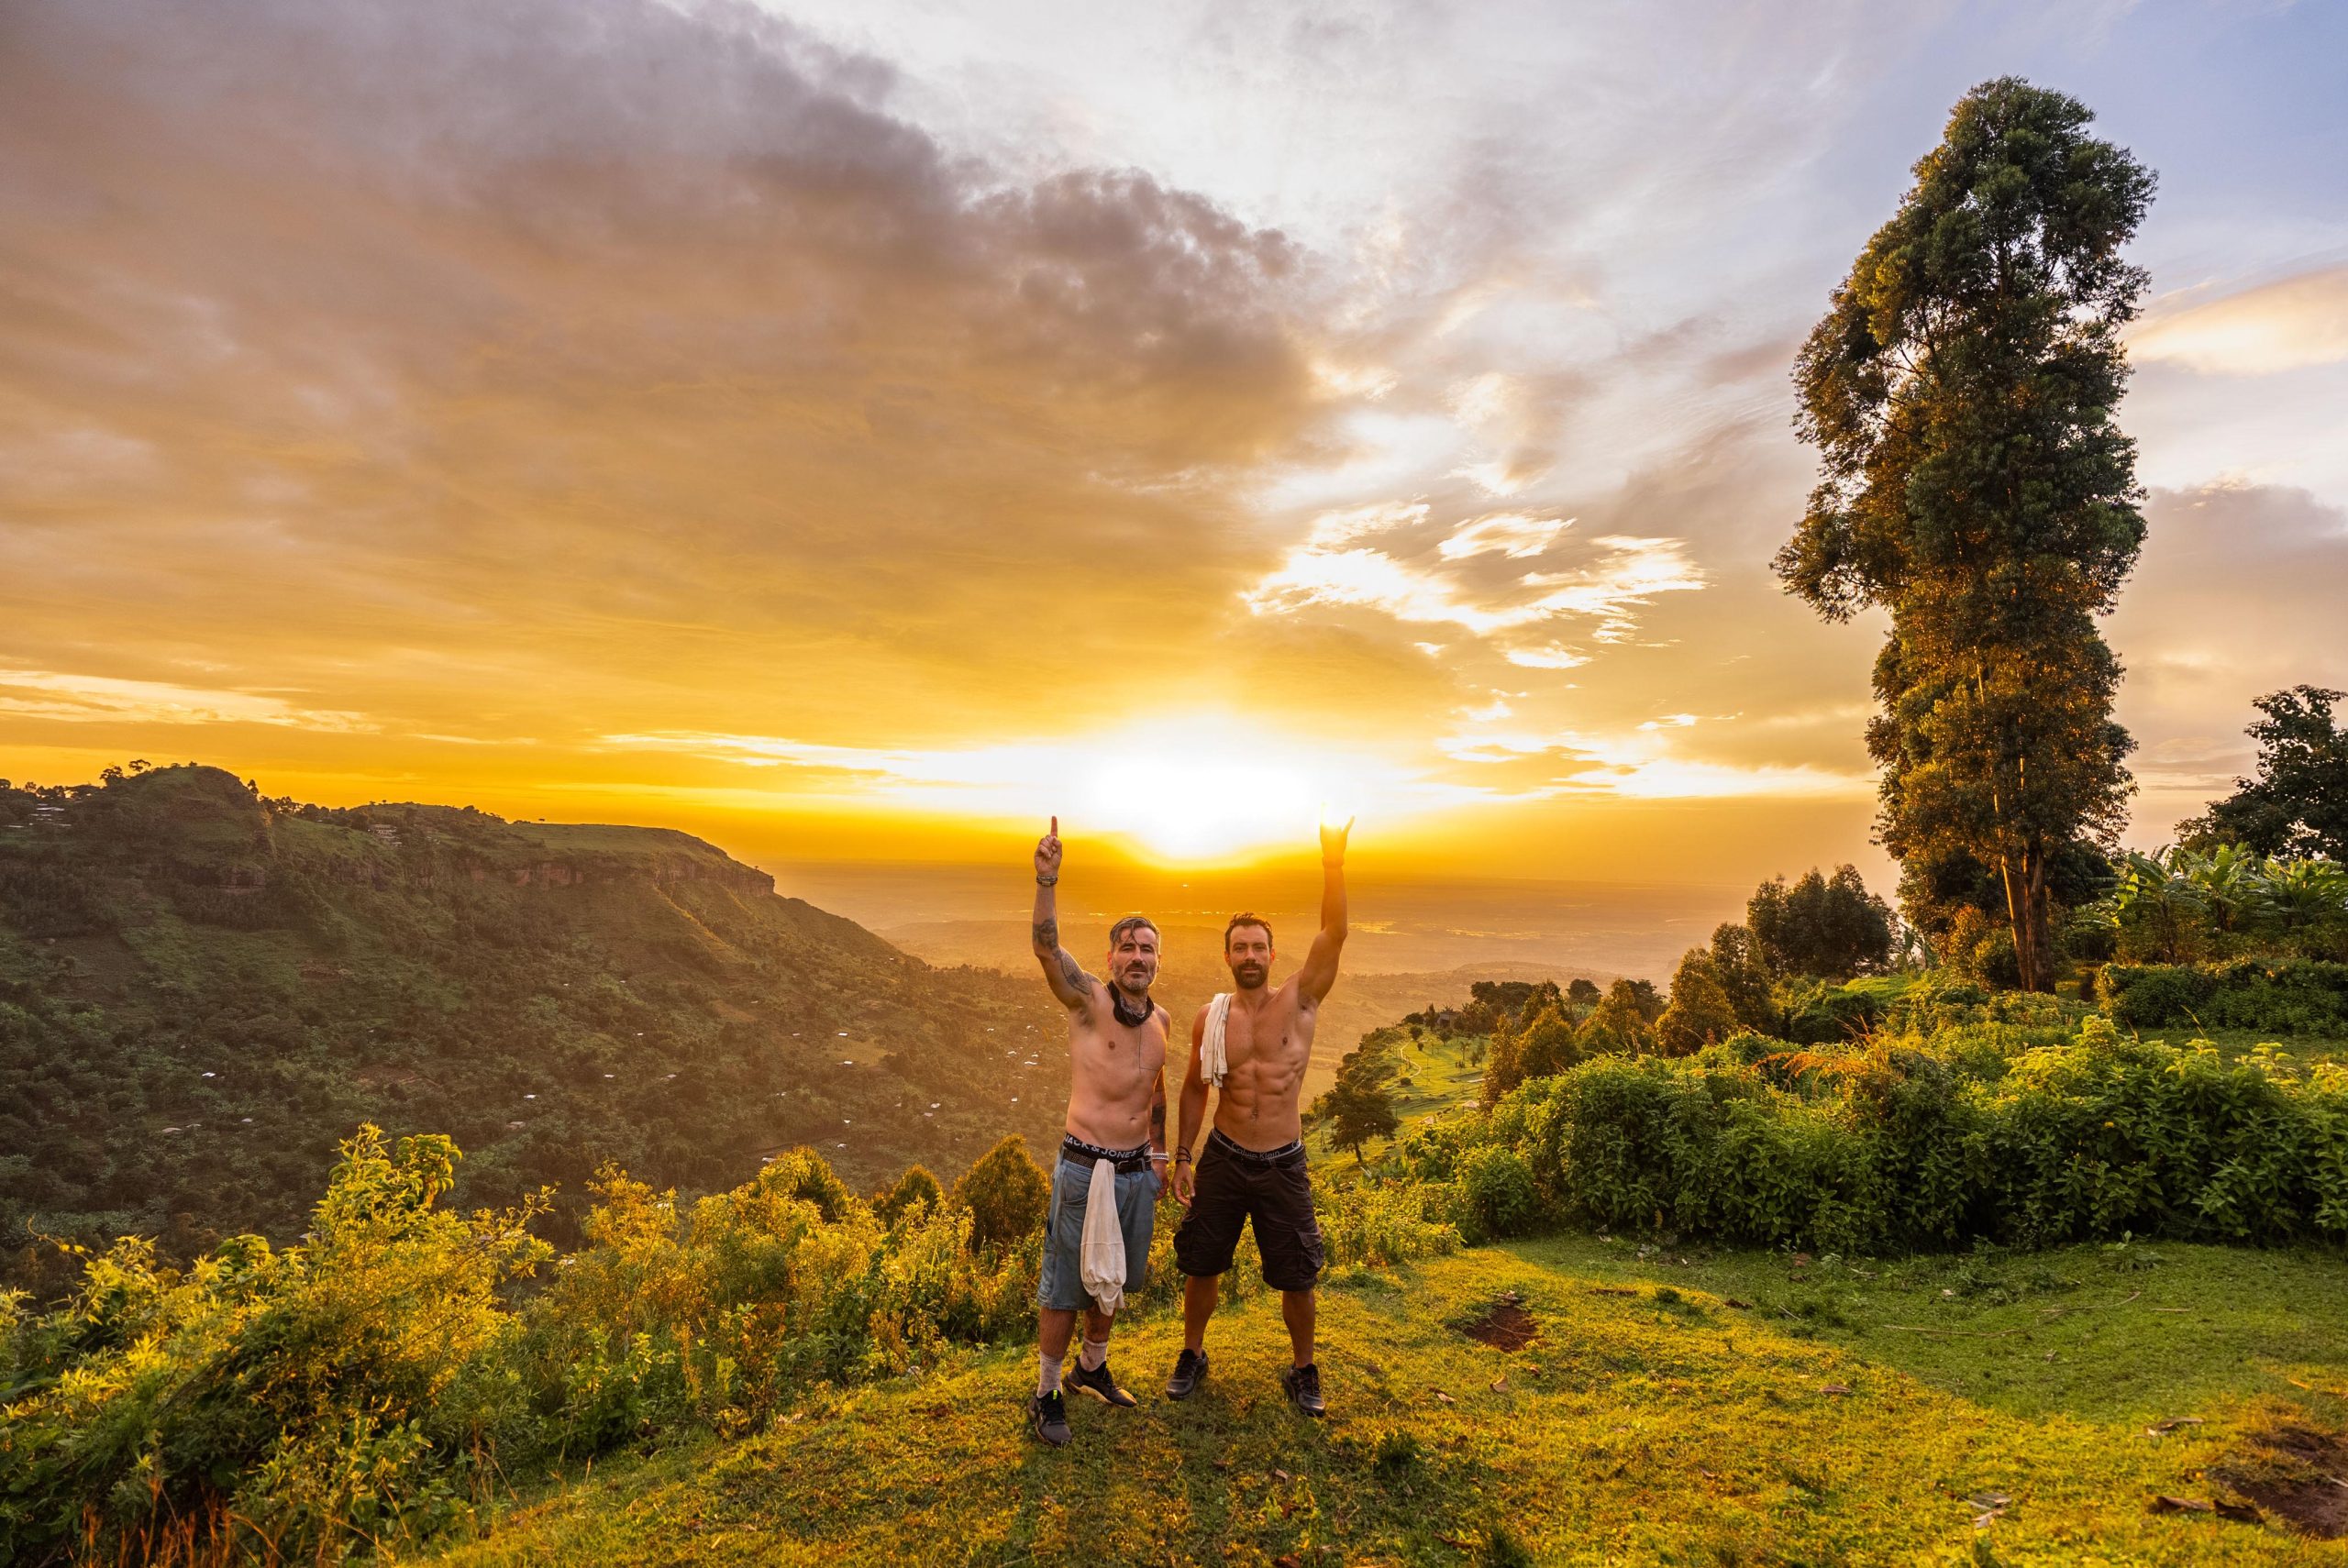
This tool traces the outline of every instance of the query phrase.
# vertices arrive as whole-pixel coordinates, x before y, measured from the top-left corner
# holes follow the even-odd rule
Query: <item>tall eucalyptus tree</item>
[[[1801,523],[1774,563],[1789,589],[1833,621],[1878,606],[1892,622],[1873,676],[1880,708],[1866,734],[1881,769],[1880,841],[1904,863],[1903,898],[1916,924],[1944,930],[1947,911],[1926,907],[1976,862],[2010,925],[2023,986],[2045,989],[2054,978],[2050,878],[2084,841],[2110,844],[2122,823],[2131,740],[2110,716],[2121,668],[2095,624],[2112,606],[2144,537],[2132,444],[2114,422],[2128,371],[2121,331],[2138,311],[2147,275],[2121,254],[2147,210],[2154,177],[2124,149],[2088,134],[2091,113],[2075,99],[2008,77],[1981,84],[1961,99],[1892,219],[1874,234],[1809,337],[1797,362],[1800,434],[1821,451],[1822,475]]]

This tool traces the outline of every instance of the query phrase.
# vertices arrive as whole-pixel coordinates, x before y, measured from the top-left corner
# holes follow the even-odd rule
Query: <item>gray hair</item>
[[[1140,914],[1130,914],[1117,922],[1113,927],[1109,936],[1109,946],[1113,952],[1129,931],[1146,927],[1162,944],[1162,934],[1153,921]]]

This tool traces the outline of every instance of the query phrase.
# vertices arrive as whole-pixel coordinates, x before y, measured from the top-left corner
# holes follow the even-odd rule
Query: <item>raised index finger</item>
[[[1058,822],[1057,815],[1053,814],[1050,819],[1049,835],[1053,837],[1058,837]]]

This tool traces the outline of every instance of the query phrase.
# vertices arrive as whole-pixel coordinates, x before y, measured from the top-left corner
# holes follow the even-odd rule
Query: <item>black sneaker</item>
[[[1180,1352],[1172,1373],[1168,1381],[1165,1391],[1169,1399],[1180,1400],[1191,1395],[1204,1378],[1208,1370],[1208,1358],[1204,1353],[1185,1348]]]
[[[1031,1429],[1038,1439],[1052,1447],[1064,1446],[1069,1442],[1072,1435],[1067,1420],[1064,1396],[1059,1390],[1031,1396],[1028,1408]]]
[[[1131,1408],[1137,1405],[1136,1398],[1116,1384],[1104,1360],[1100,1367],[1088,1371],[1080,1361],[1070,1365],[1064,1375],[1064,1385],[1096,1397],[1113,1407]]]
[[[1317,1419],[1325,1414],[1317,1364],[1292,1368],[1282,1374],[1281,1386],[1299,1414]]]

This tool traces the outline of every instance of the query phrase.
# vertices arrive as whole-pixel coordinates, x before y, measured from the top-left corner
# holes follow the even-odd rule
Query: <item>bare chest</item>
[[[1105,1085],[1155,1080],[1166,1056],[1167,1031],[1162,1021],[1155,1020],[1148,1023],[1131,1029],[1112,1022],[1102,1026],[1079,1022],[1071,1031],[1070,1044],[1072,1069],[1079,1077]]]
[[[1313,1014],[1299,1007],[1293,999],[1283,996],[1251,1012],[1235,1004],[1227,1013],[1224,1034],[1226,1061],[1233,1066],[1277,1066],[1309,1055]]]

